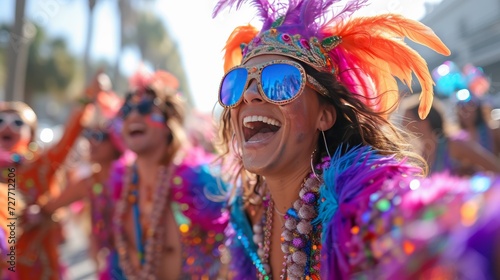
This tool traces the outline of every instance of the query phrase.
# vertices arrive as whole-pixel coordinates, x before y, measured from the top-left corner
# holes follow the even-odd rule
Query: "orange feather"
[[[394,77],[398,78],[411,88],[412,72],[414,72],[422,87],[422,91],[420,97],[419,116],[425,119],[430,109],[433,98],[433,81],[425,60],[414,50],[402,41],[405,37],[415,42],[428,47],[443,55],[450,55],[449,50],[430,28],[417,21],[407,19],[399,15],[392,14],[367,17],[353,18],[343,23],[326,27],[323,33],[342,36],[342,43],[336,48],[343,48],[357,60],[356,64],[372,78],[380,95],[380,110],[389,111],[395,107],[398,98],[397,94],[398,90]]]
[[[237,65],[241,64],[242,56],[241,44],[247,44],[258,34],[258,30],[254,27],[250,25],[236,27],[231,34],[226,42],[226,46],[224,48],[225,52],[224,57],[224,72],[226,72],[233,67]]]

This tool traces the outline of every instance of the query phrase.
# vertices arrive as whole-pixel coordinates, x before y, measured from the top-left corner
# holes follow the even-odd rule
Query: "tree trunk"
[[[84,53],[84,73],[85,77],[84,78],[85,84],[89,83],[92,76],[91,70],[90,67],[90,52],[92,44],[92,40],[94,23],[94,11],[95,5],[97,0],[89,0],[88,3],[89,10],[88,11],[88,19],[87,26],[86,43]]]
[[[16,0],[14,28],[10,34],[10,43],[7,52],[7,77],[5,93],[5,100],[10,101],[16,100],[19,101],[24,101],[24,89],[29,45],[36,32],[36,30],[33,25],[25,21],[24,17],[26,2],[25,0]]]

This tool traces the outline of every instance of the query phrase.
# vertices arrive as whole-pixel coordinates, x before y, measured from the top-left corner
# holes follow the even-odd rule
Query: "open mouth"
[[[128,131],[129,135],[129,136],[134,137],[141,136],[145,134],[145,130],[144,126],[137,124],[131,124]]]
[[[278,120],[268,117],[263,116],[259,116],[253,115],[255,116],[248,116],[243,119],[243,130],[245,142],[256,142],[261,141],[267,139],[271,137],[281,128],[281,124]]]

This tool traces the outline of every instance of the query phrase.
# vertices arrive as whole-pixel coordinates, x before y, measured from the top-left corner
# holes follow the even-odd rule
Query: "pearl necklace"
[[[281,248],[284,255],[283,267],[280,279],[302,279],[307,276],[319,275],[320,255],[320,240],[321,226],[313,226],[312,222],[318,215],[316,208],[318,204],[320,182],[316,177],[311,175],[306,179],[299,193],[299,198],[293,203],[293,207],[287,210],[285,217],[285,226],[281,236],[282,243]],[[254,241],[259,246],[258,253],[266,273],[258,272],[259,279],[271,279],[270,273],[269,254],[271,241],[272,219],[274,208],[273,200],[271,198],[266,207],[266,212],[261,223],[253,226],[254,232]]]
[[[132,186],[131,182],[132,176],[131,168],[129,168],[125,179],[125,186],[120,199],[117,205],[115,216],[115,230],[114,235],[120,260],[120,267],[123,271],[128,279],[133,280],[148,279],[155,278],[155,273],[161,254],[161,248],[163,245],[165,228],[159,222],[165,207],[168,197],[170,186],[170,180],[174,165],[171,165],[168,169],[163,166],[160,166],[158,177],[157,194],[153,202],[153,211],[151,217],[151,225],[146,234],[144,256],[139,256],[139,258],[144,257],[145,263],[136,271],[131,263],[129,256],[127,243],[124,237],[124,230],[123,221],[125,212],[128,204],[138,203],[138,196],[132,191],[138,186]]]

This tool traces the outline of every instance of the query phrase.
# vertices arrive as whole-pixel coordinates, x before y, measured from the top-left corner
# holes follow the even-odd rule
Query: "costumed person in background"
[[[469,180],[458,184],[456,179],[448,185],[442,180],[423,180],[420,157],[411,152],[399,130],[386,119],[398,102],[398,87],[393,75],[410,85],[413,71],[423,88],[418,116],[424,119],[432,105],[432,80],[425,61],[402,41],[406,37],[448,56],[449,50],[429,28],[418,22],[393,14],[356,18],[351,16],[367,1],[347,1],[345,8],[330,18],[330,7],[340,1],[301,0],[286,2],[251,1],[264,23],[260,31],[249,25],[237,27],[230,36],[225,47],[225,73],[220,84],[219,101],[224,108],[220,126],[226,149],[222,152],[229,156],[231,150],[240,156],[239,171],[234,177],[236,188],[230,202],[230,226],[227,231],[231,260],[230,269],[235,272],[234,279],[365,279],[416,279],[434,271],[436,277],[453,270],[438,270],[449,265],[458,272],[474,273],[487,263],[472,262],[466,267],[457,261],[441,262],[440,256],[456,257],[465,250],[458,237],[468,237],[484,224],[499,227],[496,216],[477,216],[491,210],[498,215],[500,206],[495,201],[499,188],[489,188],[492,183],[485,178],[481,187],[471,191]],[[218,1],[214,17],[227,7],[241,7],[244,1]],[[464,233],[448,239],[447,234],[463,228]],[[480,240],[494,241],[492,235]]]
[[[85,95],[82,99],[83,105],[74,109],[70,117],[61,140],[52,147],[45,151],[38,151],[34,141],[37,121],[36,115],[29,106],[21,102],[5,102],[1,104],[0,112],[6,116],[6,121],[10,123],[10,128],[1,132],[2,148],[9,152],[10,163],[2,168],[2,175],[9,174],[4,171],[8,168],[15,168],[16,178],[16,185],[15,190],[17,215],[28,217],[33,213],[29,212],[39,210],[35,204],[42,204],[52,196],[57,194],[58,189],[55,183],[55,173],[64,161],[73,144],[79,135],[82,128],[82,122],[91,111],[87,105],[94,101],[98,93],[102,90],[98,74],[85,91]],[[47,222],[40,226],[29,229],[22,229],[24,223],[20,219],[16,239],[16,272],[8,275],[15,279],[59,279],[63,277],[64,271],[60,265],[58,257],[59,233],[60,229],[55,222]],[[2,177],[2,181],[8,178]]]
[[[447,172],[458,175],[472,175],[478,172],[487,171],[500,173],[500,160],[493,154],[475,141],[461,137],[449,136],[451,133],[446,130],[447,126],[445,109],[440,101],[435,99],[429,112],[428,118],[422,120],[418,116],[418,95],[414,95],[405,98],[403,102],[404,108],[402,108],[404,118],[402,126],[412,133],[409,140],[423,158],[427,160],[429,167],[430,173],[443,172]]]
[[[16,210],[20,209],[21,205],[21,201],[16,189],[18,182],[16,177],[17,165],[21,158],[18,154],[25,154],[28,148],[28,144],[34,141],[37,121],[35,112],[25,103],[16,101],[10,102],[1,102],[0,103],[0,164],[1,172],[0,187],[2,191],[0,194],[0,218],[1,222],[0,231],[0,236],[5,236],[5,239],[0,239],[0,246],[2,253],[1,263],[0,268],[4,271],[0,273],[4,278],[3,279],[17,279],[16,273],[7,270],[10,266],[7,262],[10,257],[6,255],[11,253],[10,249],[13,244],[14,239],[6,239],[10,236],[17,237],[17,232],[8,227],[9,223],[9,218],[17,218],[18,213],[9,212],[9,209]]]
[[[500,129],[497,125],[491,125],[491,120],[488,116],[491,110],[484,101],[487,98],[491,83],[484,73],[482,69],[471,64],[466,64],[461,71],[459,67],[452,61],[446,61],[432,71],[432,75],[436,84],[435,91],[439,95],[456,101],[455,109],[457,120],[461,130],[455,137],[475,141],[498,157],[500,157]]]
[[[483,101],[479,98],[473,95],[465,93],[465,96],[459,99],[455,107],[458,123],[461,129],[459,136],[476,142],[495,155],[498,161],[500,161],[500,127],[492,128],[485,116],[488,112],[484,111],[492,111],[485,108]]]
[[[219,171],[210,167],[214,157],[200,148],[189,145],[183,124],[186,108],[178,90],[178,79],[164,70],[149,74],[144,69],[131,78],[132,92],[128,94],[119,114],[123,119],[123,137],[128,148],[136,154],[136,160],[128,167],[123,175],[123,186],[114,217],[114,239],[118,253],[119,265],[112,272],[113,279],[215,279],[221,272],[224,232],[228,219],[222,211],[224,206],[225,184],[219,177]]]
[[[58,197],[53,198],[40,207],[38,219],[31,218],[32,223],[45,223],[58,208],[67,206],[76,201],[87,199],[90,207],[91,229],[89,238],[90,242],[90,255],[96,264],[99,280],[112,280],[109,262],[111,258],[111,253],[114,249],[112,237],[112,221],[114,205],[117,194],[110,182],[111,169],[115,171],[125,168],[125,145],[122,139],[121,131],[122,127],[122,120],[114,116],[119,108],[110,113],[106,108],[98,108],[95,112],[103,112],[94,117],[94,123],[82,131],[83,135],[88,141],[90,146],[89,159],[91,166],[91,173],[69,184]],[[121,106],[120,98],[110,91],[101,94],[98,98],[103,99],[98,103],[109,107],[110,104],[117,103]]]

